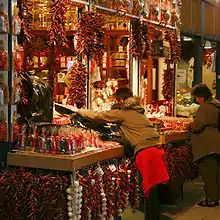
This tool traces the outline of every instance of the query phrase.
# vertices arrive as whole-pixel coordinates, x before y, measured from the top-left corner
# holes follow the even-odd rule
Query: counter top
[[[63,171],[72,171],[80,169],[96,162],[106,160],[108,159],[119,158],[123,157],[124,153],[124,148],[121,146],[110,149],[97,151],[82,153],[80,153],[72,155],[56,155],[44,154],[33,152],[24,152],[8,153],[8,165],[10,166],[14,166],[34,168],[47,169]]]
[[[181,140],[186,140],[190,139],[190,132],[186,131],[182,132],[174,134],[167,135],[165,134],[160,136],[160,140],[162,144],[165,144]]]

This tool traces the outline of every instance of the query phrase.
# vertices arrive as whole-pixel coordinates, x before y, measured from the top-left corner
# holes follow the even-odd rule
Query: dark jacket
[[[207,101],[199,107],[199,108],[194,121],[191,126],[192,132],[191,140],[193,153],[194,155],[194,160],[196,161],[208,155],[213,154],[220,154],[220,132],[218,131],[218,127],[219,111],[218,107],[220,107],[220,103],[218,100],[214,99],[213,100]]]
[[[101,121],[109,123],[114,123],[118,124],[121,136],[126,140],[130,142],[134,149],[135,154],[140,150],[149,147],[156,146],[160,144],[160,137],[156,130],[152,125],[150,121],[149,121],[144,113],[144,109],[140,105],[140,97],[132,97],[128,99],[121,105],[114,106],[114,108],[109,111],[99,112],[88,110],[84,110],[80,109],[78,113],[82,116],[88,119],[93,120]]]

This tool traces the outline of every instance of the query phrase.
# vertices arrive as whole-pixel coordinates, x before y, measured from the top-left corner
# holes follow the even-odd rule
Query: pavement
[[[204,199],[204,193],[203,189],[204,185],[201,179],[197,179],[192,182],[189,182],[184,185],[184,196],[183,201],[181,201],[178,205],[174,206],[162,206],[161,208],[162,214],[160,220],[220,220],[220,206],[213,208],[199,207],[195,204],[203,199]],[[141,212],[137,211],[134,213],[129,209],[127,209],[124,214],[122,219],[125,220],[144,220],[144,214]]]

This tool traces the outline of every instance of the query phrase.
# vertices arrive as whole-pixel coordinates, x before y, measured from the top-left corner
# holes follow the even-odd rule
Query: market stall
[[[173,155],[173,160],[168,162],[169,171],[172,178],[181,177],[186,180],[186,171],[193,169],[190,147],[185,147],[185,140],[188,140],[187,125],[192,122],[165,116],[172,116],[174,102],[175,66],[179,59],[180,52],[178,40],[180,20],[179,13],[180,1],[156,1],[152,3],[147,1],[143,4],[138,1],[84,1],[80,0],[64,1],[19,0],[13,1],[8,5],[12,25],[12,29],[5,45],[9,45],[8,54],[11,59],[9,73],[11,100],[8,110],[3,108],[1,137],[13,142],[12,151],[8,155],[8,163],[10,169],[0,174],[2,198],[4,202],[4,211],[0,217],[5,220],[9,216],[13,219],[103,219],[113,219],[121,216],[124,210],[129,206],[135,209],[139,207],[140,188],[137,176],[137,171],[131,161],[124,159],[124,148],[117,133],[110,125],[94,124],[79,118],[72,123],[68,113],[62,114],[55,108],[54,103],[65,105],[75,105],[79,108],[88,108],[98,110],[108,110],[112,104],[111,96],[118,87],[131,87],[135,95],[141,94],[143,103],[146,107],[146,112],[161,134],[161,142],[164,146],[167,159]],[[168,145],[179,140],[183,141],[176,150],[171,150]],[[3,104],[8,105],[7,86],[2,86],[4,96]],[[180,161],[187,161],[187,164],[171,164],[180,159],[184,150],[186,156]],[[7,134],[5,124],[10,126]],[[165,60],[165,66],[160,66]],[[159,97],[162,91],[163,97]]]

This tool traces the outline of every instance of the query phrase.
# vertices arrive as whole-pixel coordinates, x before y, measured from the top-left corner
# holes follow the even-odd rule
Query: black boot
[[[154,186],[154,188],[153,186],[149,195],[149,199],[147,200],[145,200],[145,220],[159,220],[159,207],[160,203],[159,205],[158,190],[158,186]]]

